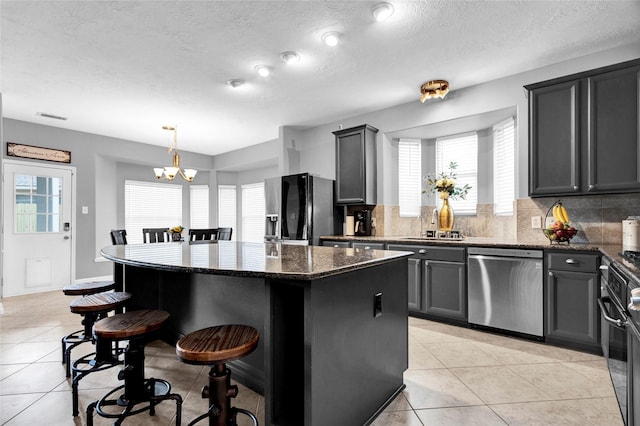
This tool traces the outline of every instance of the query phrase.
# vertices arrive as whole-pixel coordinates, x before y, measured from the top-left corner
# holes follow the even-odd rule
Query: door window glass
[[[57,177],[25,175],[17,174],[14,181],[15,199],[15,233],[45,233],[60,232],[62,228],[62,179]]]

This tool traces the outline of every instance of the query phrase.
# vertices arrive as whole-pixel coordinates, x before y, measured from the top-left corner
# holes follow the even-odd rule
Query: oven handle
[[[604,303],[608,303],[613,304],[609,296],[605,296],[598,299],[597,301],[601,311],[602,316],[608,323],[621,329],[626,329],[626,321],[625,321],[611,317]]]

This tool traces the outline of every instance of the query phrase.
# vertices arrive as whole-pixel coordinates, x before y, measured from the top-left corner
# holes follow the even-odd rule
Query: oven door
[[[627,317],[623,310],[618,307],[608,295],[597,300],[600,308],[602,317],[606,322],[607,326],[603,334],[603,345],[606,345],[605,355],[610,375],[615,392],[622,417],[626,426],[627,424],[627,414],[628,378],[628,356],[627,325]]]

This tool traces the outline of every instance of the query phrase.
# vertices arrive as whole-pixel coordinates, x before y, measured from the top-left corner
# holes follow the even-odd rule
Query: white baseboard
[[[95,281],[110,281],[114,280],[112,275],[108,275],[106,276],[92,277],[88,278],[78,279],[75,280],[75,283],[83,283]]]

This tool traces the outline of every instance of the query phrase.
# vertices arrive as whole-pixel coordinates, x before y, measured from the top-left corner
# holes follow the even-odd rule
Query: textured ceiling
[[[178,124],[180,149],[214,155],[277,138],[279,126],[313,126],[409,102],[418,102],[418,88],[426,79],[447,78],[453,90],[592,53],[640,41],[640,1],[464,1],[454,0],[392,1],[396,13],[387,21],[378,24],[371,16],[371,1],[1,1],[1,87],[5,117],[165,146],[168,138],[161,125]],[[342,43],[333,49],[321,43],[321,35],[328,30],[343,33]],[[299,52],[303,58],[297,65],[285,65],[278,56],[287,49]],[[272,75],[262,79],[253,70],[258,63],[272,67]],[[234,90],[224,83],[233,77],[247,80],[247,86]],[[66,122],[36,116],[37,111],[68,117]]]

